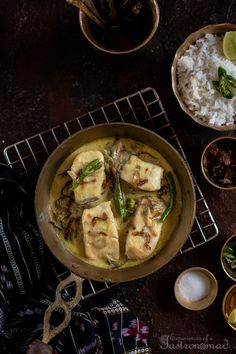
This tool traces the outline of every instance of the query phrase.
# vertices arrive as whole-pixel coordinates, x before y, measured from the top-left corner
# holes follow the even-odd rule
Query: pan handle
[[[72,273],[68,277],[60,282],[57,287],[56,292],[55,301],[49,305],[45,312],[44,316],[43,331],[43,335],[42,342],[48,344],[51,340],[53,338],[58,334],[65,328],[67,327],[71,319],[71,311],[79,302],[81,298],[82,294],[82,284],[84,279]],[[76,293],[72,300],[68,302],[64,301],[61,295],[62,290],[68,285],[73,282],[75,282],[76,289]],[[64,313],[64,318],[62,322],[56,327],[51,328],[50,324],[50,320],[52,312],[57,309],[62,309]]]

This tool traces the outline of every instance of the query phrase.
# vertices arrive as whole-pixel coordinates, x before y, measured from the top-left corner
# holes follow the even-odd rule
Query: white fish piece
[[[140,260],[145,258],[149,256],[154,250],[160,237],[162,227],[163,223],[159,222],[159,220],[164,211],[166,207],[163,201],[159,199],[155,200],[152,200],[148,198],[142,198],[136,210],[132,224],[129,229],[126,241],[126,248],[125,252],[127,257],[130,259]]]
[[[163,176],[163,172],[164,172],[163,168],[150,162],[145,162],[133,154],[127,162],[126,162],[121,171],[120,177],[122,179],[135,187],[145,191],[155,191],[161,189],[161,180]]]
[[[77,179],[79,173],[87,164],[96,159],[98,159],[103,162],[101,168],[94,172],[90,175],[85,178],[74,190],[75,202],[79,203],[87,199],[100,196],[103,190],[102,186],[105,179],[104,162],[104,158],[103,154],[99,151],[93,150],[95,151],[85,151],[78,154],[73,161],[71,168],[68,172],[68,174],[73,180],[73,181]]]
[[[111,203],[109,200],[108,202],[104,202],[92,208],[84,210],[82,216],[82,220],[84,243],[86,256],[91,259],[96,260],[112,260],[116,261],[119,260],[120,254],[119,241],[119,237],[116,222],[110,205]]]

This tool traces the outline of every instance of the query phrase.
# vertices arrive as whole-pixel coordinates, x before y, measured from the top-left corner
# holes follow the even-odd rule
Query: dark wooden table
[[[154,354],[161,352],[180,353],[236,353],[235,332],[224,323],[221,308],[223,296],[232,283],[222,271],[219,259],[220,250],[224,242],[231,234],[236,233],[236,192],[218,191],[205,181],[200,170],[200,156],[205,145],[213,138],[227,135],[236,136],[235,132],[221,133],[201,126],[194,122],[180,109],[171,89],[170,67],[177,48],[190,33],[210,23],[236,22],[236,1],[218,0],[179,0],[173,1],[159,0],[159,4],[161,16],[158,30],[152,41],[138,55],[125,59],[111,57],[97,51],[84,38],[79,27],[77,11],[62,0],[43,0],[39,1],[21,0],[1,0],[0,5],[0,139],[1,151],[10,144],[71,119],[99,106],[149,86],[153,87],[158,91],[167,113],[185,151],[190,164],[220,230],[219,236],[212,241],[188,253],[175,258],[167,265],[152,275],[140,280],[117,286],[109,291],[111,296],[115,296],[130,306],[150,327],[150,343]],[[204,311],[192,312],[181,308],[174,298],[173,287],[176,278],[181,271],[190,266],[202,266],[212,271],[218,280],[219,292],[214,304]],[[193,349],[196,343],[202,343],[200,349]]]

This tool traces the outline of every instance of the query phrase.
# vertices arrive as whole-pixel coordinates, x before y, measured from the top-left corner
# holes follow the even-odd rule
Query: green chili
[[[236,88],[236,79],[230,75],[227,75],[227,78],[230,85]]]
[[[218,76],[219,78],[224,77],[228,76],[227,75],[227,73],[225,69],[221,67],[219,67],[218,70]]]
[[[232,91],[230,90],[229,85],[236,87],[236,79],[234,78],[230,75],[228,75],[225,69],[221,67],[219,67],[218,70],[218,75],[219,81],[212,81],[212,83],[215,88],[218,92],[222,94],[222,96],[228,99],[232,99],[234,95]]]
[[[129,214],[133,214],[135,210],[136,206],[136,202],[134,198],[128,198],[126,203],[126,207],[127,211]]]
[[[88,163],[82,170],[79,176],[76,180],[73,181],[71,188],[73,190],[79,186],[80,184],[85,178],[101,168],[103,163],[99,159],[95,159]]]
[[[228,83],[227,76],[221,76],[219,80],[219,89],[221,93],[223,96],[224,97],[228,99],[232,99],[233,98],[233,94],[231,90],[228,87]]]
[[[233,94],[228,87],[229,81],[228,83],[228,78],[227,73],[225,69],[221,67],[218,68],[219,86],[219,90],[222,95],[226,98],[231,99],[233,98]]]
[[[114,201],[116,210],[118,214],[119,215],[121,216],[123,220],[125,220],[127,216],[127,212],[126,205],[125,195],[122,191],[120,183],[120,178],[118,173],[116,176],[115,182],[114,195]]]
[[[174,207],[175,203],[176,193],[176,188],[174,179],[171,172],[169,170],[165,175],[166,181],[167,179],[169,194],[169,201],[167,206],[160,219],[160,222],[164,222],[169,215],[172,211]]]

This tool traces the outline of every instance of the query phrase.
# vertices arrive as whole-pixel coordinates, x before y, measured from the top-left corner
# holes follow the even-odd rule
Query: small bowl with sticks
[[[132,53],[144,47],[153,37],[158,27],[160,17],[158,4],[157,4],[156,0],[93,0],[67,0],[67,2],[72,4],[80,9],[79,18],[81,29],[84,35],[91,44],[98,49],[106,53],[119,55]]]

